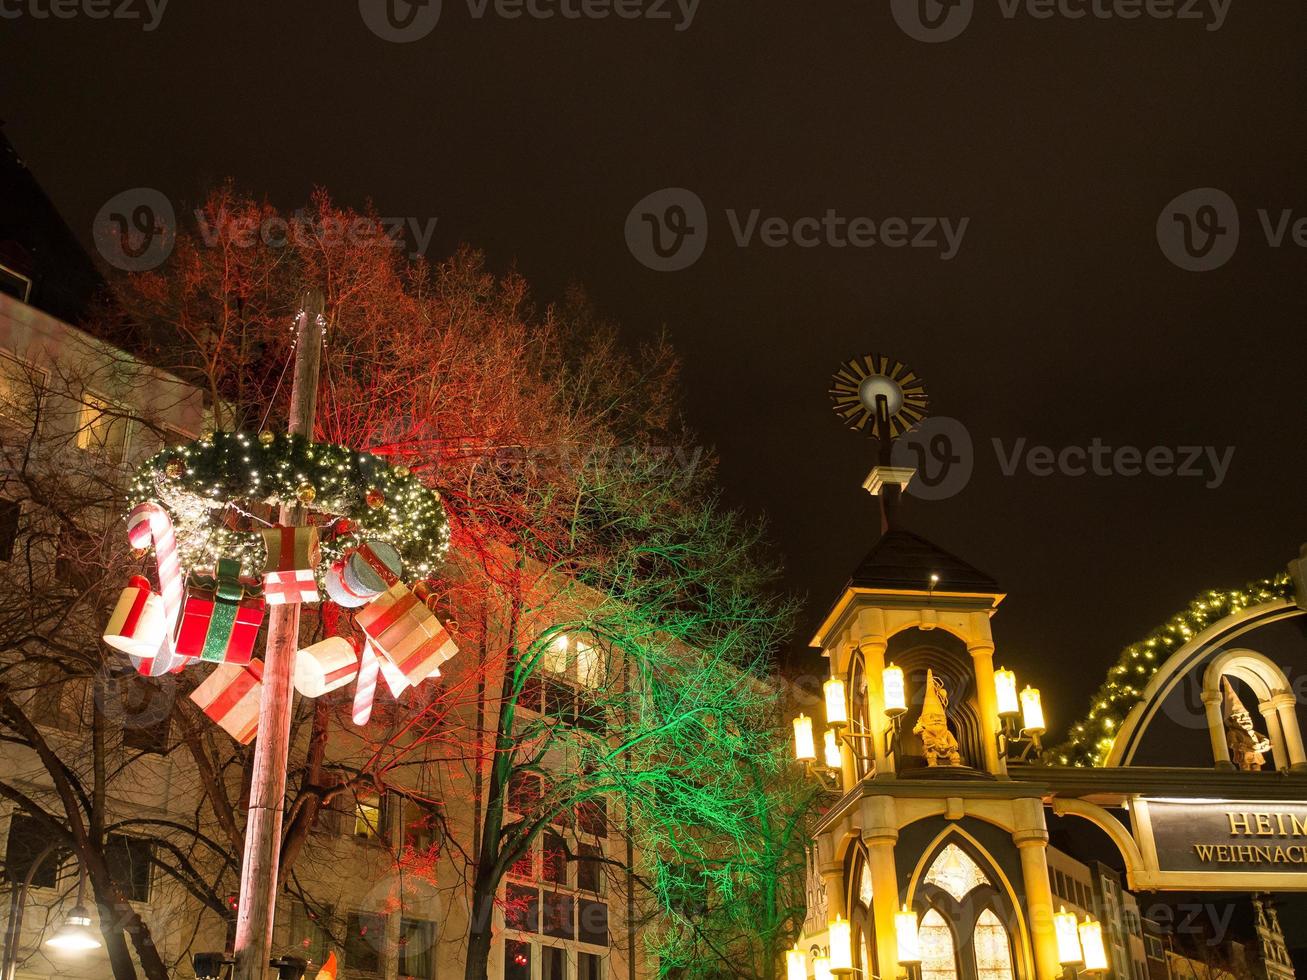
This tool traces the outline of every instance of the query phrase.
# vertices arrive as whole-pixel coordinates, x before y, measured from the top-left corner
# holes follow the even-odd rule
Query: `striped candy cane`
[[[131,658],[138,672],[147,676],[160,676],[182,665],[186,659],[176,656],[173,646],[173,633],[181,611],[184,594],[184,584],[174,529],[169,515],[159,503],[145,502],[134,507],[128,518],[128,538],[133,547],[146,550],[153,544],[156,555],[165,619],[165,634],[158,653],[154,658]]]
[[[379,659],[370,641],[365,639],[357,678],[352,717],[355,725],[363,726],[368,723],[372,712],[380,666]]]

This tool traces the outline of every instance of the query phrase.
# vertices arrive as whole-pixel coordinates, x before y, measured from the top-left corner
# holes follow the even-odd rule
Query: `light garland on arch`
[[[1145,687],[1162,664],[1195,636],[1220,620],[1250,607],[1294,596],[1293,584],[1286,572],[1248,584],[1242,589],[1222,591],[1210,590],[1199,595],[1183,610],[1142,640],[1127,646],[1108,674],[1108,678],[1093,696],[1091,707],[1086,716],[1070,728],[1067,740],[1049,752],[1045,759],[1056,764],[1083,767],[1101,767],[1111,749],[1117,732],[1131,710],[1142,700]]]
[[[172,516],[183,566],[192,569],[212,568],[219,557],[239,560],[243,574],[261,573],[266,552],[261,535],[223,523],[230,508],[250,518],[247,508],[296,503],[331,518],[322,541],[322,562],[315,571],[320,583],[326,568],[365,539],[393,544],[415,579],[431,574],[443,558],[449,543],[449,524],[438,493],[422,485],[405,467],[392,467],[385,459],[337,445],[314,443],[300,436],[268,433],[216,432],[188,445],[167,448],[147,461],[136,474],[130,490],[131,504],[158,499]]]

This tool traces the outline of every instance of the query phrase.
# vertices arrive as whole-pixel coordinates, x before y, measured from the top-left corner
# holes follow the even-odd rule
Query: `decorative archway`
[[[1223,714],[1222,678],[1230,677],[1245,683],[1257,699],[1257,709],[1264,721],[1275,769],[1307,768],[1307,760],[1295,709],[1296,699],[1291,692],[1290,684],[1282,669],[1263,654],[1249,649],[1232,649],[1223,652],[1212,660],[1204,670],[1202,696],[1214,761],[1218,768],[1233,768]]]

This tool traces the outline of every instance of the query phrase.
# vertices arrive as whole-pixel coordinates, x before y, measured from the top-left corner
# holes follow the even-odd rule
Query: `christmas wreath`
[[[315,443],[294,434],[216,432],[190,444],[167,448],[144,463],[132,482],[130,494],[132,505],[154,500],[164,504],[172,519],[182,566],[189,568],[213,568],[220,559],[237,560],[244,575],[261,573],[265,558],[264,538],[250,531],[277,521],[277,507],[296,503],[311,511],[322,524],[322,561],[314,571],[319,581],[330,566],[365,542],[383,542],[396,549],[413,578],[424,578],[437,567],[449,545],[449,525],[439,494],[423,485],[404,467],[393,467],[381,457],[337,445]]]

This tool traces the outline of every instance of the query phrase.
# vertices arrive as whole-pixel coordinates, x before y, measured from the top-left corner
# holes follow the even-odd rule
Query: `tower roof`
[[[883,590],[918,590],[929,588],[931,574],[939,576],[933,590],[940,592],[1000,594],[1000,586],[993,578],[956,556],[940,548],[924,538],[900,528],[891,528],[882,535],[853,572],[848,588]]]

